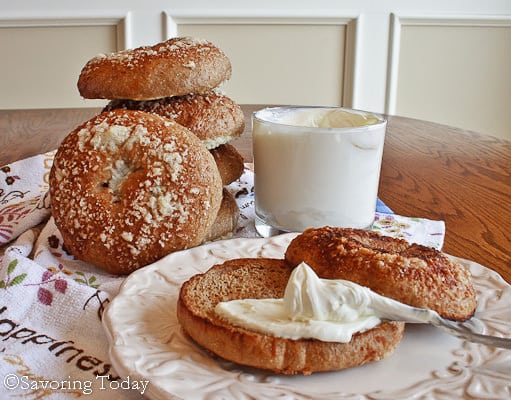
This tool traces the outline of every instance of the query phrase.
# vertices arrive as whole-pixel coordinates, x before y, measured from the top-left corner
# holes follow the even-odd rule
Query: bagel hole
[[[109,179],[100,183],[100,188],[108,190],[111,194],[111,203],[113,204],[121,202],[121,187],[129,175],[141,169],[133,166],[130,160],[118,159],[110,165],[107,169],[110,173]]]

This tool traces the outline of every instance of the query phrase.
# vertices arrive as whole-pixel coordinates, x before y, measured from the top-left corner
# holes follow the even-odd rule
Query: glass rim
[[[259,123],[270,124],[280,126],[292,127],[294,130],[314,132],[340,132],[369,131],[380,128],[388,122],[387,118],[381,114],[358,109],[338,106],[322,106],[300,105],[290,105],[288,106],[279,106],[267,107],[257,110],[252,113],[252,123],[257,120]],[[262,117],[258,114],[289,110],[306,110],[311,109],[341,110],[354,113],[373,116],[377,118],[378,122],[368,125],[348,127],[309,127],[301,125],[295,125],[281,122]]]

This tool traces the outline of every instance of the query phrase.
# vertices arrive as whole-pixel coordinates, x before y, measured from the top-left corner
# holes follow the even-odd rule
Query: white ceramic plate
[[[152,399],[297,399],[405,399],[502,399],[511,397],[511,351],[493,348],[461,341],[433,327],[424,325],[407,325],[404,338],[392,356],[382,361],[343,371],[313,374],[309,376],[281,376],[240,366],[214,358],[191,342],[182,332],[176,317],[176,303],[181,284],[190,277],[228,259],[244,257],[271,257],[282,258],[288,244],[295,234],[288,234],[266,239],[236,239],[216,242],[171,255],[130,275],[104,314],[103,322],[109,339],[111,362],[120,376],[151,381],[145,395]],[[471,270],[478,293],[478,311],[479,327],[484,333],[511,337],[511,287],[496,273],[474,262],[456,259]]]

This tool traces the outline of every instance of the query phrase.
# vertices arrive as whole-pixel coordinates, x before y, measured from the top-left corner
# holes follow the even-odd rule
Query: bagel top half
[[[57,227],[61,233],[66,247],[76,258],[93,264],[115,274],[127,274],[172,252],[201,244],[215,221],[222,199],[222,181],[213,157],[198,138],[187,129],[171,120],[141,111],[115,110],[99,114],[75,129],[66,137],[58,148],[50,174],[51,211]]]
[[[345,279],[367,287],[382,295],[412,306],[433,309],[445,318],[456,320],[466,320],[474,314],[477,304],[476,293],[471,280],[470,272],[438,250],[417,244],[411,244],[404,240],[382,235],[376,232],[355,229],[331,227],[309,228],[290,242],[284,257],[293,267],[304,261],[322,278],[331,279]]]
[[[231,74],[231,65],[230,61],[223,51],[209,41],[188,37],[176,37],[152,46],[144,46],[133,49],[98,55],[87,62],[80,74],[77,85],[80,93],[84,98],[95,99],[116,99],[149,100],[173,96],[178,96],[193,93],[203,93],[211,90],[230,78]]]

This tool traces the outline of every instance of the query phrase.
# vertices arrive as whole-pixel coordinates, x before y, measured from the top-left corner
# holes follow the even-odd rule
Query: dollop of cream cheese
[[[328,342],[349,342],[354,334],[371,329],[381,323],[383,316],[390,312],[395,313],[406,313],[409,306],[377,294],[368,288],[346,280],[320,279],[307,263],[301,263],[292,272],[285,290],[284,299],[243,299],[221,302],[215,308],[216,313],[234,325],[258,332],[288,339],[300,339],[313,338]]]
[[[284,114],[279,122],[291,125],[309,127],[332,128],[360,127],[363,126],[376,124],[382,121],[374,115],[369,113],[360,113],[338,109],[311,108],[290,113]]]

